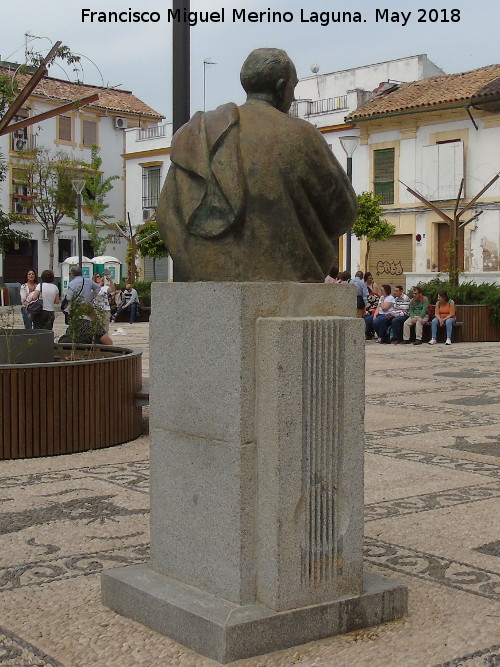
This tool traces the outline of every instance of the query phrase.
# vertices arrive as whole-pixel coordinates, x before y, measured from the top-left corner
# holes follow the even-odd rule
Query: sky
[[[496,0],[428,0],[389,2],[382,0],[340,0],[336,3],[318,0],[235,0],[191,0],[191,10],[198,18],[206,12],[224,12],[224,22],[200,22],[191,28],[191,113],[204,108],[204,78],[207,109],[229,101],[240,103],[245,100],[239,81],[239,71],[245,58],[252,49],[260,47],[276,47],[285,49],[296,65],[299,78],[311,75],[311,65],[318,65],[320,74],[423,53],[447,73],[464,71],[500,62],[498,27],[500,23],[500,2]],[[60,40],[76,53],[82,54],[83,75],[79,78],[88,84],[118,86],[133,93],[170,120],[172,100],[172,31],[168,16],[171,0],[25,0],[21,3],[2,2],[2,34],[0,42],[0,59],[23,62],[26,38],[30,48],[45,54],[56,40]],[[97,16],[83,20],[83,9],[89,12],[143,12],[159,14],[159,22],[97,22]],[[55,66],[49,70],[52,77],[75,80],[72,69]],[[333,22],[339,12],[351,12],[352,18],[361,18],[361,22]],[[267,19],[275,11],[290,20],[280,22]],[[258,22],[249,21],[249,12],[264,12]],[[244,8],[246,21],[241,20]],[[204,65],[206,60],[217,64]]]

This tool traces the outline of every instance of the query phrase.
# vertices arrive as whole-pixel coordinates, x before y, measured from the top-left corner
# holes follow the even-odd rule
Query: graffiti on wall
[[[398,276],[403,274],[404,272],[401,260],[383,261],[381,260],[377,262],[376,268],[376,272],[377,276],[384,275]]]

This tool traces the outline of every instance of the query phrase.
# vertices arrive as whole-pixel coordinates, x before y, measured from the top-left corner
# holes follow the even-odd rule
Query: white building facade
[[[479,198],[475,199],[500,171],[500,66],[496,65],[460,74],[438,75],[419,82],[400,86],[372,100],[349,115],[347,120],[355,124],[360,137],[360,144],[356,152],[356,164],[364,165],[356,173],[358,190],[382,194],[385,218],[396,227],[396,235],[385,241],[373,244],[368,267],[378,284],[385,282],[391,284],[406,283],[406,288],[447,272],[450,263],[447,245],[450,240],[450,225],[440,217],[436,208],[452,219],[456,211],[469,207],[459,221],[464,224],[459,230],[458,262],[463,281],[500,283],[500,177]],[[408,187],[424,197],[431,205],[424,203],[408,191]],[[364,258],[363,245],[359,262]],[[460,199],[456,202],[464,179]]]
[[[23,171],[34,155],[35,150],[43,147],[50,151],[51,157],[63,152],[71,160],[90,162],[92,145],[98,145],[103,179],[118,175],[104,201],[110,206],[104,213],[111,216],[110,223],[127,221],[125,198],[125,132],[128,127],[150,127],[163,117],[129,92],[112,90],[44,77],[18,113],[17,120],[42,114],[68,102],[75,101],[94,93],[99,93],[99,99],[91,104],[69,111],[26,128],[0,137],[0,151],[3,155],[7,166],[7,179],[0,184],[0,206],[5,211],[17,212],[25,216],[28,224],[18,227],[30,234],[30,240],[10,246],[0,259],[0,282],[9,283],[23,282],[26,270],[33,268],[39,273],[49,266],[49,245],[43,227],[36,221],[29,193],[23,183]],[[59,225],[54,250],[54,273],[58,278],[61,274],[61,264],[68,257],[78,255],[77,234],[74,220],[65,217]],[[105,252],[125,261],[126,245],[118,233],[111,237]],[[83,255],[92,256],[92,250],[85,230],[83,235]],[[7,64],[0,64],[1,74],[13,75],[15,69]],[[29,77],[19,74],[21,88]],[[83,222],[90,221],[83,206]]]

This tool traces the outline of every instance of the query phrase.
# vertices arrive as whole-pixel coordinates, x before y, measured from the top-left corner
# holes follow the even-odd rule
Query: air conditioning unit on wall
[[[14,141],[14,150],[19,151],[26,150],[28,147],[28,139],[26,138],[15,138]]]
[[[126,118],[120,117],[116,117],[114,120],[114,125],[116,129],[126,129],[128,125],[128,122]]]
[[[146,207],[148,208],[143,208],[143,222],[148,222],[153,219],[155,218],[156,211],[156,207]]]

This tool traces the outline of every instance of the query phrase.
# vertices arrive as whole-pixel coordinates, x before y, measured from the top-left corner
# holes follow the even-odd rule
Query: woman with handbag
[[[34,270],[29,270],[26,275],[25,282],[21,286],[20,291],[21,305],[22,303],[21,312],[25,329],[33,329],[33,322],[27,310],[28,298],[37,288],[38,279]]]
[[[42,308],[41,312],[33,317],[33,329],[41,329],[52,330],[55,317],[55,304],[58,304],[60,300],[58,287],[53,284],[54,278],[54,273],[50,270],[44,270],[41,275],[41,282],[36,289],[31,295],[30,302],[37,300],[40,297],[42,301]]]

